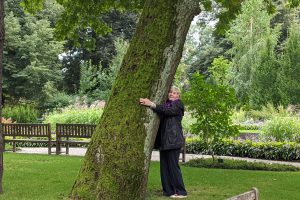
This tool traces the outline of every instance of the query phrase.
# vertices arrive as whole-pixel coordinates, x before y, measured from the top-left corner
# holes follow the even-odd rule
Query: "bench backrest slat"
[[[57,136],[61,137],[86,138],[91,138],[91,137],[95,130],[96,126],[97,125],[87,124],[56,124],[56,132]]]
[[[3,135],[6,136],[20,136],[31,137],[35,136],[42,137],[47,137],[51,136],[50,128],[50,124],[36,124],[18,123],[13,123],[9,124],[3,124]]]

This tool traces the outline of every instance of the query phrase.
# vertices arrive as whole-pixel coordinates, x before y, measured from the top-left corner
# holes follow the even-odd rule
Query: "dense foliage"
[[[252,158],[272,160],[286,160],[284,161],[300,160],[300,144],[292,142],[258,142],[244,141],[244,142],[236,140],[223,140],[212,146],[212,147],[216,155],[225,156],[247,157]],[[197,139],[192,140],[187,140],[186,147],[188,153],[209,154],[209,149],[207,149],[204,141]]]
[[[203,76],[195,72],[191,81],[191,85],[190,90],[183,95],[183,99],[186,105],[188,110],[191,111],[191,115],[196,119],[196,122],[191,125],[192,132],[200,136],[206,144],[209,150],[212,146],[217,143],[223,138],[225,138],[237,134],[237,127],[231,123],[230,115],[231,113],[231,109],[235,106],[236,101],[233,90],[227,86],[221,85],[214,85],[206,83]],[[213,150],[211,153],[213,154]]]
[[[44,110],[62,106],[66,106],[72,102],[72,95],[91,95],[91,101],[97,99],[107,99],[111,85],[111,80],[106,80],[105,76],[112,76],[107,72],[112,70],[113,57],[118,56],[115,40],[120,37],[129,41],[134,31],[139,9],[143,7],[145,1],[120,1],[112,6],[110,1],[96,2],[88,1],[84,3],[78,1],[74,2],[67,1],[41,0],[6,0],[6,6],[7,42],[5,54],[5,82],[4,89],[6,100],[22,98],[37,101],[39,109]],[[297,32],[298,23],[295,17],[297,10],[290,9],[297,5],[299,1],[289,1],[286,5],[279,1],[274,2],[261,0],[231,1],[200,1],[203,11],[192,26],[186,42],[186,51],[179,69],[181,77],[177,77],[176,84],[185,89],[189,86],[188,80],[195,71],[200,71],[207,79],[214,73],[225,74],[219,78],[233,86],[240,101],[240,105],[249,105],[253,108],[260,108],[268,103],[281,104],[285,105],[298,103],[298,73],[290,73],[298,70],[297,59],[297,48],[299,48]],[[80,83],[82,68],[82,63],[89,63],[94,66],[97,73],[91,77],[91,86],[86,92],[80,91]],[[26,14],[20,6],[20,2],[29,11],[35,13],[34,17]],[[56,25],[56,36],[66,39],[64,43],[59,42],[53,35]],[[45,27],[35,34],[33,29],[38,26]],[[51,91],[56,91],[59,95],[48,98]],[[95,83],[99,73],[102,73],[102,80]],[[231,69],[231,73],[223,71],[222,66]],[[46,46],[52,44],[60,45],[60,47]],[[273,12],[276,7],[281,13]],[[207,69],[216,67],[214,72]],[[53,49],[53,51],[43,51],[43,49]],[[62,43],[65,48],[62,55]],[[42,94],[34,93],[38,89]],[[99,32],[107,35],[99,36]],[[40,44],[44,44],[41,52]],[[74,13],[81,13],[75,17]],[[47,33],[43,36],[44,29]],[[217,79],[215,84],[220,84]],[[92,19],[100,19],[96,22]],[[31,43],[26,42],[27,38]],[[51,71],[47,70],[51,67]],[[52,98],[56,100],[48,100]]]
[[[263,130],[263,136],[269,140],[274,140],[282,142],[287,141],[292,141],[300,143],[300,119],[297,117],[273,117],[273,118],[265,122],[265,123],[262,130]]]
[[[54,37],[54,30],[50,25],[50,21],[47,19],[42,19],[24,14],[22,18],[18,17],[17,14],[12,11],[7,14],[5,18],[6,32],[7,36],[5,41],[4,58],[4,92],[8,98],[22,98],[34,101],[38,101],[43,94],[43,90],[46,84],[52,83],[55,85],[62,79],[61,68],[61,64],[57,56],[63,52],[63,42],[56,41]]]
[[[73,103],[76,96],[88,96],[91,102],[95,100],[107,100],[115,77],[135,28],[138,14],[132,11],[108,10],[104,13],[98,13],[98,18],[111,25],[111,32],[102,36],[97,35],[95,31],[91,27],[84,29],[78,29],[76,38],[69,38],[64,41],[58,41],[58,36],[54,28],[65,9],[53,0],[47,0],[42,4],[43,9],[38,11],[33,15],[27,13],[20,5],[21,0],[8,0],[5,2],[6,14],[5,20],[6,26],[6,35],[4,54],[4,103],[9,104],[15,104],[21,101],[35,102],[39,111],[39,116],[46,111],[50,111],[56,108],[61,108],[69,105]],[[93,66],[93,70],[81,67],[88,63]],[[85,84],[80,85],[80,80],[85,80]],[[87,74],[85,70],[91,70]],[[31,6],[33,1],[29,2]]]
[[[276,74],[276,65],[274,51],[279,33],[279,25],[272,28],[270,27],[270,23],[273,16],[268,13],[263,0],[247,0],[242,6],[242,11],[232,23],[226,37],[233,45],[229,52],[232,54],[231,73],[231,78],[233,81],[233,87],[235,88],[236,94],[240,101],[244,104],[250,103],[251,106],[262,105],[266,104],[268,102],[273,102],[276,91],[276,84],[271,84],[276,82],[277,75]]]
[[[38,121],[38,111],[35,107],[34,105],[26,104],[20,104],[18,105],[6,105],[3,109],[3,117],[8,118],[10,118],[13,123],[37,123]]]
[[[82,62],[81,65],[80,75],[79,96],[85,96],[88,98],[88,102],[92,102],[98,100],[108,100],[108,99],[113,83],[120,68],[123,57],[128,47],[128,43],[121,39],[115,41],[116,52],[117,52],[116,56],[112,58],[109,68],[105,68],[104,66],[100,65],[101,66],[94,65],[90,62]]]
[[[278,81],[279,89],[281,96],[281,101],[283,105],[294,104],[300,104],[300,46],[300,29],[299,25],[300,25],[298,18],[294,18],[296,19],[292,19],[291,24],[288,30],[288,37],[284,44],[284,51],[282,55],[279,59],[280,61],[279,76]]]
[[[277,164],[257,162],[251,162],[240,160],[238,160],[222,159],[222,162],[216,162],[211,159],[193,159],[184,164],[184,165],[190,167],[210,168],[229,169],[250,170],[254,170],[275,171],[300,171],[300,168],[291,165]]]
[[[225,81],[234,88],[239,101],[238,106],[248,109],[260,109],[269,103],[276,105],[281,105],[286,106],[290,104],[299,104],[298,92],[299,88],[298,58],[299,38],[297,29],[299,28],[298,8],[291,8],[299,2],[286,3],[279,1],[274,2],[259,0],[246,0],[241,4],[237,1],[226,1],[227,5],[236,3],[231,9],[241,9],[238,13],[229,24],[222,26],[221,23],[229,19],[220,19],[218,22],[218,16],[222,16],[229,10],[225,10],[217,4],[212,4],[212,8],[211,12],[202,12],[192,25],[188,35],[182,62],[185,69],[182,74],[186,77],[183,82],[184,89],[188,88],[188,84],[186,79],[190,79],[192,73],[199,72],[204,75],[206,79],[210,80],[213,73],[219,72],[221,80]],[[228,27],[227,31],[223,31],[216,30],[220,27]],[[210,71],[209,68],[215,68],[214,72]],[[279,12],[274,12],[275,7]],[[224,71],[224,67],[229,69]]]
[[[83,104],[77,101],[74,105],[70,105],[69,107],[48,113],[44,116],[44,120],[43,123],[50,123],[52,128],[55,130],[55,127],[56,123],[68,123],[72,124],[76,123],[81,124],[98,124],[99,121],[102,114],[103,108],[103,102],[95,102],[89,106],[85,104]]]
[[[92,28],[80,30],[78,31],[79,43],[75,45],[76,38],[67,40],[65,53],[62,57],[63,73],[64,77],[62,87],[68,94],[78,92],[80,86],[80,82],[81,74],[80,76],[82,62],[89,63],[95,67],[97,71],[112,70],[112,68],[114,58],[118,56],[120,50],[118,46],[121,41],[128,42],[131,38],[135,29],[137,18],[137,13],[131,12],[122,12],[117,10],[113,10],[105,14],[98,16],[103,18],[104,22],[111,25],[111,32],[104,35],[97,35]],[[89,92],[96,92],[97,87],[101,88],[103,84],[99,83]],[[94,79],[97,75],[95,77],[90,77]]]

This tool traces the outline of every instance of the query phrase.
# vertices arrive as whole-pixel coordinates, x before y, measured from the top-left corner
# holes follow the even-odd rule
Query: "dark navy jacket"
[[[181,121],[184,114],[184,106],[181,100],[174,100],[176,101],[172,101],[170,106],[162,105],[157,105],[156,108],[152,108],[154,112],[155,112],[159,115],[160,119],[160,123],[158,131],[155,142],[154,148],[162,151],[165,150],[178,149],[184,146],[184,140]]]

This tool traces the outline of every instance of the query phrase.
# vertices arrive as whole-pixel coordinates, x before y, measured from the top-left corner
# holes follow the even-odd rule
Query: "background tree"
[[[258,97],[250,94],[257,90],[261,90],[254,95],[260,95],[260,98],[263,99],[262,95],[265,95],[262,91],[266,89],[262,88],[255,88],[259,86],[266,87],[259,83],[255,83],[254,74],[258,75],[258,73],[265,73],[265,71],[269,71],[269,69],[261,69],[264,67],[269,67],[268,63],[274,63],[272,55],[274,51],[277,41],[279,29],[278,26],[272,29],[270,26],[270,22],[273,16],[269,14],[263,0],[248,0],[243,3],[241,13],[232,23],[227,35],[228,40],[232,43],[232,48],[229,50],[232,55],[232,66],[231,70],[233,83],[237,97],[243,104],[247,104],[250,100],[251,103],[265,103],[267,101],[272,99],[268,98],[257,102],[254,99]],[[269,82],[276,82],[276,69],[273,69],[274,76],[267,76],[263,75],[259,78],[267,78]],[[270,90],[269,92],[274,92],[274,90]],[[266,59],[272,59],[270,60],[264,60]],[[257,106],[256,104],[251,106]]]
[[[9,34],[6,41],[5,58],[5,88],[4,92],[8,103],[16,104],[20,98],[33,102],[38,105],[38,109],[42,111],[52,109],[56,106],[69,104],[75,99],[71,96],[77,95],[79,89],[80,69],[81,62],[91,60],[96,67],[97,71],[105,71],[104,76],[109,70],[113,58],[117,52],[115,42],[122,38],[129,40],[132,35],[138,15],[133,12],[123,12],[116,10],[112,10],[107,13],[100,14],[96,17],[103,19],[108,24],[112,25],[112,32],[103,36],[96,35],[95,31],[91,27],[84,30],[78,30],[77,34],[80,38],[78,42],[80,46],[74,46],[75,42],[74,38],[68,39],[62,51],[49,55],[45,56],[41,62],[43,52],[35,52],[38,46],[34,41],[42,39],[41,42],[46,44],[46,49],[48,44],[57,42],[53,29],[58,19],[64,10],[62,6],[58,4],[53,0],[46,0],[43,5],[43,9],[38,11],[34,16],[28,16],[20,5],[21,0],[7,0],[5,5],[7,9],[6,23]],[[32,70],[24,70],[28,64],[30,59],[39,60],[35,65],[39,65],[47,59],[52,63],[56,65],[50,66],[57,69],[46,73],[48,74],[39,79],[34,78],[28,72]],[[109,88],[99,92],[98,96],[93,95],[90,99],[99,98],[103,100],[107,99],[112,83],[105,83],[103,79],[90,89],[89,93],[98,94],[100,88]],[[32,21],[39,22],[43,21],[49,24],[50,30],[49,34],[53,36],[45,41],[45,38],[38,38],[44,33],[41,31],[37,32],[33,30],[32,22],[29,22],[29,17]],[[36,87],[24,87],[24,79],[30,79],[30,82]],[[21,47],[27,45],[23,37],[30,39],[32,49]],[[42,92],[37,99],[36,95],[31,95],[35,88]],[[27,54],[30,52],[37,57],[35,58]],[[44,79],[47,79],[52,82],[46,83]],[[56,90],[56,95],[49,95]],[[53,74],[54,78],[48,76]],[[32,23],[29,28],[28,23]],[[34,34],[37,38],[32,38]],[[57,61],[52,61],[54,57]],[[47,72],[44,70],[39,73]],[[91,46],[95,46],[94,50]]]
[[[284,48],[283,54],[280,58],[280,68],[278,80],[279,84],[279,88],[281,96],[281,101],[283,105],[294,104],[294,105],[299,104],[300,100],[300,84],[299,86],[300,78],[300,31],[299,24],[298,20],[294,20],[288,30],[288,37],[285,43]]]
[[[230,84],[229,72],[230,66],[230,61],[226,59],[222,56],[219,57],[214,59],[211,66],[208,68],[209,74],[210,72],[210,77],[213,81],[214,83],[218,85],[222,85],[229,86]]]
[[[278,77],[279,65],[275,50],[279,36],[278,31],[276,34],[271,34],[264,39],[265,45],[260,51],[260,61],[253,70],[252,73],[251,83],[249,91],[249,105],[253,108],[259,109],[263,106],[269,104],[267,103],[271,103],[274,105],[280,105],[280,95],[278,89],[278,80],[277,82]]]
[[[64,71],[64,78],[63,83],[61,87],[70,94],[73,93],[77,93],[79,89],[80,71],[80,66],[82,61],[87,62],[91,61],[92,65],[96,66],[98,71],[104,70],[108,69],[112,61],[113,57],[117,55],[117,52],[115,43],[119,38],[128,41],[131,39],[135,29],[137,18],[137,14],[131,11],[123,12],[117,10],[113,10],[109,12],[104,14],[100,14],[96,17],[103,19],[104,22],[111,25],[111,32],[104,35],[97,35],[95,31],[91,28],[84,29],[77,32],[78,36],[74,39],[72,38],[68,39],[66,46],[66,52],[62,58],[63,65]],[[103,87],[100,83],[96,87]]]
[[[293,14],[295,14],[295,9],[297,10],[297,8],[292,8],[289,6],[285,0],[274,0],[274,4],[276,7],[276,11],[274,14],[274,16],[271,21],[271,27],[273,27],[279,24],[281,25],[281,29],[279,38],[278,39],[278,43],[276,49],[276,53],[278,54],[282,53],[284,46],[284,41],[287,39],[288,35],[288,29],[291,25],[292,22],[293,24]]]
[[[183,94],[183,99],[185,103],[187,108],[191,113],[192,117],[198,120],[193,124],[191,129],[193,133],[199,135],[206,145],[212,156],[215,160],[213,146],[219,142],[223,138],[227,138],[238,134],[238,130],[237,126],[233,125],[230,118],[232,110],[236,104],[237,101],[235,97],[234,90],[226,85],[219,85],[209,84],[204,81],[204,76],[199,74],[200,73],[195,73],[192,78],[189,91]]]
[[[57,85],[62,78],[61,69],[61,64],[58,58],[58,55],[63,52],[63,42],[59,42],[54,39],[53,33],[54,29],[50,27],[50,23],[48,20],[44,19],[39,20],[32,16],[24,16],[21,18],[16,17],[12,11],[6,15],[5,22],[8,37],[6,37],[4,55],[6,59],[4,61],[4,81],[5,79],[4,90],[5,94],[16,99],[23,98],[29,100],[40,101],[41,94],[36,91],[41,91],[44,86],[48,81],[52,81]]]
[[[121,39],[117,39],[114,45],[116,48],[116,56],[112,59],[109,68],[104,68],[101,64],[100,68],[90,62],[83,62],[81,65],[80,84],[79,93],[80,97],[85,96],[88,98],[88,102],[92,102],[98,100],[107,100],[109,96],[113,83],[120,68],[123,57],[127,50],[128,46],[127,42]]]
[[[194,21],[187,36],[187,40],[185,44],[185,52],[183,55],[182,62],[185,64],[188,78],[190,79],[193,73],[198,72],[205,74],[207,78],[209,75],[208,68],[216,57],[223,54],[230,46],[225,44],[224,36],[216,36],[215,30],[215,26],[218,20],[216,17],[218,10],[217,5],[214,4],[213,8],[211,12],[206,11],[201,13]]]
[[[55,0],[45,0],[43,5],[43,9],[37,11],[34,16],[35,17],[39,20],[44,19],[50,21],[51,28],[54,28],[57,20],[59,19],[63,11],[63,7],[57,3],[56,2]],[[7,13],[13,12],[15,17],[19,18],[20,23],[23,24],[24,22],[23,20],[26,15],[24,11],[24,7],[21,6],[22,0],[5,0],[5,4],[6,12]]]

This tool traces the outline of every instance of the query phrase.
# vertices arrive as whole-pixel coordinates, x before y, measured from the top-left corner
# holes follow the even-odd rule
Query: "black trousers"
[[[172,150],[168,150],[160,151],[160,165],[161,181],[163,189],[163,194],[167,196],[170,196],[176,194],[183,195],[187,195],[187,193],[184,186],[182,175],[179,164],[179,161],[180,149],[174,149]]]

